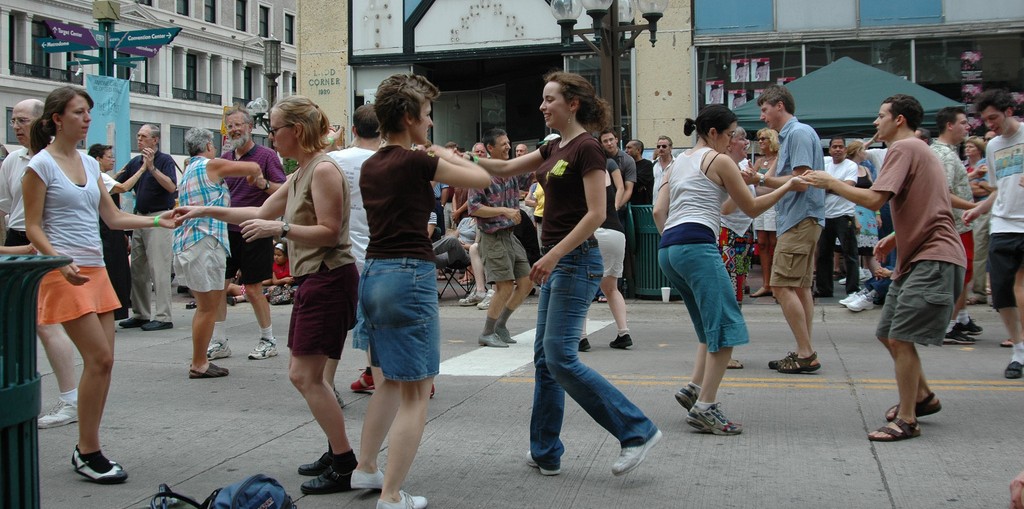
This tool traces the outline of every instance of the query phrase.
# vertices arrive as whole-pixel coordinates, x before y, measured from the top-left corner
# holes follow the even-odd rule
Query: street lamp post
[[[612,107],[614,128],[618,133],[619,139],[623,138],[621,122],[622,115],[621,56],[635,46],[636,38],[645,30],[649,31],[652,47],[656,42],[657,22],[663,15],[670,0],[550,0],[551,11],[561,28],[561,42],[563,46],[571,45],[575,36],[579,36],[599,58],[601,73],[601,95]],[[593,21],[592,28],[573,29],[584,8]],[[633,12],[634,7],[647,20],[647,24],[633,24]],[[624,22],[620,24],[620,15]],[[588,36],[594,37],[592,42]]]
[[[276,103],[277,93],[277,79],[281,73],[281,41],[271,38],[264,40],[264,74],[268,81],[269,95],[269,103],[271,107]]]

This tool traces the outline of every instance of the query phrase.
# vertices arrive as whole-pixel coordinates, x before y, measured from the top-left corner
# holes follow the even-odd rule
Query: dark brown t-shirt
[[[545,159],[536,172],[537,179],[543,187],[545,194],[544,222],[541,237],[541,246],[551,246],[556,244],[569,234],[587,212],[587,204],[582,176],[592,171],[605,171],[607,157],[599,142],[589,134],[581,134],[569,141],[564,147],[560,147],[560,141],[556,140],[540,148],[540,154]]]
[[[396,146],[387,146],[380,149],[363,164],[359,183],[369,226],[370,240],[366,252],[366,259],[402,258],[406,257],[434,261],[433,247],[427,234],[427,224],[430,214],[434,211],[435,201],[431,184],[438,165],[438,159],[422,151],[414,151]]]

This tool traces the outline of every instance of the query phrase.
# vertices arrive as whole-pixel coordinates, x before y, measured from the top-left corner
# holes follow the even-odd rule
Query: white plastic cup
[[[662,301],[666,303],[670,302],[671,292],[671,287],[662,287],[661,289]]]

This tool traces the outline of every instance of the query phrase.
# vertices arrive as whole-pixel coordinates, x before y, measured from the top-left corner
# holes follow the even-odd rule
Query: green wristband
[[[154,216],[153,226],[155,227],[159,227],[160,216],[158,215],[159,216]]]

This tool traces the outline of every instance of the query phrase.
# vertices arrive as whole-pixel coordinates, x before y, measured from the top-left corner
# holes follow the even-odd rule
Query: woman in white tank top
[[[758,182],[759,174],[750,170],[740,171],[733,160],[723,155],[737,130],[736,115],[723,105],[711,105],[702,110],[696,120],[687,119],[683,130],[687,136],[697,131],[698,141],[694,148],[679,155],[665,174],[654,205],[654,218],[663,236],[659,250],[659,264],[672,285],[682,295],[700,342],[691,382],[676,394],[677,401],[688,410],[687,423],[701,432],[732,436],[742,432],[742,425],[727,420],[715,398],[734,348],[749,342],[746,326],[717,246],[722,204],[728,196],[747,216],[756,216],[775,203],[798,182],[791,181],[767,195],[755,198],[746,186]]]

